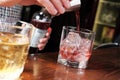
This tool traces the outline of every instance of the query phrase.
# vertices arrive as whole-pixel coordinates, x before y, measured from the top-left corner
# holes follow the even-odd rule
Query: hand
[[[0,6],[12,6],[17,4],[23,0],[0,0]]]
[[[47,10],[51,15],[62,14],[64,13],[66,9],[70,8],[70,0],[22,0],[20,3],[20,4],[25,5],[30,5],[34,4],[45,7]]]
[[[40,39],[39,42],[40,42],[38,46],[39,51],[40,50],[43,50],[47,43],[50,37],[50,35],[52,31],[52,29],[50,28],[48,28],[47,32],[44,38]]]
[[[32,5],[37,5],[45,7],[51,15],[62,14],[64,13],[66,9],[70,8],[70,0],[0,0],[0,6],[12,6],[18,4],[25,5],[23,6]]]
[[[62,14],[64,13],[66,9],[70,8],[70,1],[68,0],[35,0],[37,1],[37,5],[41,5],[47,9],[47,10],[51,15]]]

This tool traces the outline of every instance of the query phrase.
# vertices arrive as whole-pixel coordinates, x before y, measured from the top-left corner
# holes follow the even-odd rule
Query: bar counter
[[[73,68],[67,67],[58,63],[57,62],[58,52],[50,53],[51,52],[39,54],[33,55],[29,55],[27,60],[26,63],[24,70],[20,78],[20,80],[120,80],[120,48],[105,48],[107,49],[103,49],[93,50],[91,58],[90,58],[88,63],[88,67],[84,70]]]

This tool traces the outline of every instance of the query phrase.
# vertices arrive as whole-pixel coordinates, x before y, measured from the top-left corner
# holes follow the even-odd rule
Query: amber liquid
[[[7,79],[11,80],[15,80],[15,78],[19,77],[23,70],[26,58],[27,58],[28,50],[28,44],[29,46],[28,38],[26,36],[22,35],[14,34],[10,33],[6,33],[0,32],[0,80],[7,80]]]

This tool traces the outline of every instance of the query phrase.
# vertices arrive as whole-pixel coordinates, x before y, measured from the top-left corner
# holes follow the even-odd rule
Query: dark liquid
[[[48,22],[41,22],[38,20],[34,20],[34,18],[31,22],[31,24],[33,24],[36,28],[44,30],[46,30],[50,27],[50,23]]]
[[[80,31],[80,12],[78,11],[76,11],[76,22],[77,30]]]
[[[37,48],[31,47],[29,49],[29,54],[38,54],[38,48],[36,47]]]
[[[38,20],[34,20],[34,18],[31,22],[31,24],[32,24],[37,28],[42,30],[46,30],[50,27],[50,23],[45,22],[41,22]],[[37,47],[34,47],[30,46],[29,50],[29,54],[35,54],[40,53],[37,51],[39,51]]]

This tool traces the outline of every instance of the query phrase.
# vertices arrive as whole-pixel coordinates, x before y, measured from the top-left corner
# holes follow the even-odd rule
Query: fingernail
[[[62,14],[66,11],[65,10],[64,8],[60,8],[62,9],[58,12],[61,14]]]
[[[70,8],[71,4],[70,6],[70,1],[68,0],[67,1],[66,7],[67,9]]]
[[[53,9],[50,14],[52,15],[56,15],[58,13],[56,9]]]

